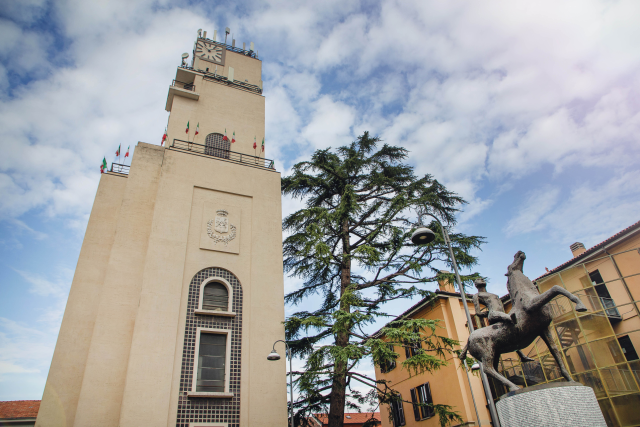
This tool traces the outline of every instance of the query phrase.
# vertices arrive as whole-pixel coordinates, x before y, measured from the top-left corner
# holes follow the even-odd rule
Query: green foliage
[[[312,412],[342,411],[352,405],[388,403],[395,393],[386,383],[363,375],[354,370],[362,359],[369,358],[379,367],[393,363],[398,356],[387,344],[395,344],[396,348],[419,345],[422,350],[401,364],[402,368],[414,373],[435,370],[446,364],[446,357],[458,343],[438,334],[438,322],[424,319],[407,319],[390,323],[377,334],[364,333],[378,318],[391,316],[383,310],[386,303],[392,300],[432,296],[429,288],[446,275],[438,271],[446,264],[452,269],[440,225],[435,220],[426,225],[435,232],[436,238],[431,244],[416,246],[410,240],[418,213],[433,213],[450,226],[455,224],[455,214],[465,202],[429,175],[416,177],[411,166],[402,163],[409,156],[406,149],[385,144],[379,147],[380,140],[365,133],[348,146],[316,151],[309,160],[294,165],[291,175],[282,179],[282,194],[305,200],[306,207],[283,219],[283,228],[287,235],[283,243],[285,272],[304,281],[301,287],[285,296],[285,302],[295,305],[311,297],[316,304],[312,312],[302,311],[292,314],[285,322],[286,337],[295,355],[306,356],[305,370],[294,374],[301,397],[295,404],[299,421]],[[478,260],[469,252],[483,243],[483,237],[452,233],[448,230],[459,267],[471,268]],[[452,408],[440,405],[441,409],[436,409],[442,423],[458,419]],[[373,387],[372,393],[361,395],[351,387],[352,381]],[[470,285],[478,274],[462,276],[465,285]]]

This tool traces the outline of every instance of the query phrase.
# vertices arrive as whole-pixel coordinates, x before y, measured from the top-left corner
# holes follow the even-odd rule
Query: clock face
[[[224,54],[224,48],[215,44],[207,42],[203,40],[198,40],[196,47],[195,56],[202,59],[219,64],[223,64]]]

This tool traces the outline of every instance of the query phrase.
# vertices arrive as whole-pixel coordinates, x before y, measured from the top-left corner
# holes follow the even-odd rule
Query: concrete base
[[[579,383],[557,382],[534,386],[507,393],[501,397],[496,406],[502,427],[606,427],[606,423],[592,389]]]

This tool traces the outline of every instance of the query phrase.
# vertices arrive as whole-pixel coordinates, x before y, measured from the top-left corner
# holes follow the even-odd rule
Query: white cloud
[[[536,231],[544,234],[547,239],[569,244],[579,240],[589,247],[596,244],[614,234],[621,229],[638,221],[637,213],[640,209],[640,190],[637,185],[637,176],[634,171],[615,175],[606,181],[590,180],[563,195],[558,188],[548,188],[533,192],[519,209],[518,214],[507,224],[505,231],[509,237]]]

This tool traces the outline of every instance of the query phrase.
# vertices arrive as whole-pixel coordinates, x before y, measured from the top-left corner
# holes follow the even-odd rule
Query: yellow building
[[[551,327],[556,343],[562,350],[565,363],[575,380],[593,388],[608,425],[612,427],[640,426],[640,221],[588,250],[580,243],[571,244],[573,258],[541,276],[534,281],[542,292],[558,284],[580,297],[589,310],[578,314],[566,298],[560,297],[551,302],[554,317]],[[425,401],[453,406],[470,425],[477,425],[465,372],[456,358],[449,357],[449,365],[433,374],[425,373],[413,376],[398,366],[407,358],[403,349],[395,349],[400,355],[394,368],[384,373],[376,368],[376,378],[389,380],[405,401]],[[535,361],[522,363],[515,353],[503,354],[498,371],[513,382],[523,387],[555,381],[564,381],[543,340],[538,339],[522,352]],[[458,340],[464,345],[469,335],[460,295],[452,288],[444,289],[442,284],[434,299],[424,299],[404,313],[399,318],[441,319],[446,331],[442,334]],[[439,425],[436,417],[427,417],[406,403],[401,407],[381,407],[383,427],[404,425],[429,427]],[[485,395],[478,376],[470,377],[482,425],[490,425]],[[509,391],[489,378],[494,400]],[[475,316],[473,304],[469,300],[468,305],[476,328],[486,326]],[[511,307],[508,294],[502,298],[507,313]],[[394,412],[393,423],[389,422],[389,412]]]
[[[640,221],[588,250],[579,242],[570,246],[575,257],[534,280],[542,293],[556,284],[579,296],[589,310],[582,313],[575,312],[571,303],[565,298],[558,298],[551,303],[554,317],[551,329],[557,345],[561,348],[566,365],[575,380],[593,388],[608,425],[613,426],[640,426],[640,317]],[[536,361],[522,364],[514,354],[503,354],[500,367],[503,375],[522,387],[562,380],[556,365],[543,342],[537,340],[523,352]],[[494,397],[505,393],[504,387],[491,382],[495,388]],[[507,295],[504,299],[507,312],[511,306]]]
[[[253,49],[245,50],[209,39],[199,31],[190,67],[183,63],[169,89],[166,108],[170,113],[166,146],[138,143],[130,167],[117,165],[102,175],[85,235],[36,424],[43,427],[238,426],[283,426],[287,421],[285,362],[265,359],[275,341],[284,338],[284,317],[280,177],[263,153],[265,105],[262,94],[261,63]]]
[[[472,389],[482,425],[489,425],[490,417],[480,378],[476,375],[467,374],[459,359],[453,355],[447,357],[448,365],[432,373],[423,372],[417,375],[411,373],[401,367],[402,362],[411,356],[412,348],[394,348],[399,355],[394,365],[385,368],[383,373],[377,365],[375,371],[376,379],[389,381],[389,386],[400,393],[403,400],[407,402],[444,404],[452,406],[462,416],[464,423],[458,425],[469,426],[477,425],[472,395]],[[434,296],[422,300],[407,310],[395,320],[410,318],[431,319],[441,319],[440,327],[435,333],[464,343],[468,339],[469,331],[461,296],[450,283],[441,282]],[[429,427],[440,427],[439,418],[430,411],[406,403],[391,407],[384,405],[380,407],[382,427],[412,426]],[[468,306],[472,316],[476,315],[473,304],[469,298]],[[391,411],[393,422],[388,419]]]

